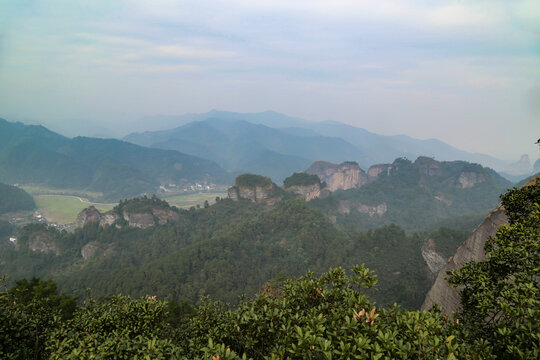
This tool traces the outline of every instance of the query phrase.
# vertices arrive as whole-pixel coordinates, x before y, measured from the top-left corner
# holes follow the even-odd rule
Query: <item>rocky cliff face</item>
[[[483,174],[475,172],[462,172],[459,176],[457,180],[457,185],[458,187],[463,189],[470,188],[474,186],[479,183],[486,181],[486,176]]]
[[[442,269],[446,266],[447,262],[442,256],[435,251],[435,244],[433,239],[427,239],[424,243],[421,249],[421,253],[433,277],[432,279],[434,279]]]
[[[421,173],[430,176],[438,176],[442,175],[441,163],[429,157],[421,156],[416,159],[414,166],[419,169]]]
[[[360,213],[367,214],[370,216],[376,215],[381,216],[385,214],[387,210],[387,204],[383,202],[383,203],[376,205],[371,206],[360,203],[347,200],[340,200],[339,203],[338,212],[341,214],[349,214],[352,209],[356,209]]]
[[[446,272],[453,269],[459,268],[466,262],[483,260],[486,257],[483,249],[485,243],[489,237],[494,236],[500,226],[507,223],[507,219],[503,207],[498,207],[490,213],[480,225],[475,229],[471,235],[457,250],[454,256],[450,258],[442,270],[440,270],[432,287],[428,293],[422,306],[422,310],[430,309],[436,302],[442,309],[443,313],[450,314],[460,308],[460,299],[458,291],[447,283],[446,279],[447,275]]]
[[[251,187],[243,186],[234,186],[228,189],[228,196],[233,200],[237,201],[240,199],[248,199],[255,202],[261,201],[270,197],[274,189],[273,185],[268,186],[255,186]]]
[[[368,171],[368,177],[371,179],[376,179],[381,173],[385,173],[389,176],[392,169],[393,168],[391,164],[377,164],[372,166],[371,166]]]
[[[176,221],[179,215],[171,209],[165,209],[153,208],[147,212],[137,213],[128,212],[124,211],[123,218],[129,226],[141,228],[145,228],[156,224],[156,222],[161,225],[165,224],[170,221]],[[117,213],[112,210],[101,214],[95,207],[92,206],[81,211],[78,215],[76,223],[76,228],[84,227],[86,224],[98,222],[101,226],[112,225],[120,218]]]
[[[84,209],[78,214],[77,219],[75,223],[75,228],[81,228],[90,223],[98,222],[101,226],[114,224],[119,217],[113,210],[103,213],[102,213],[97,209],[93,206],[91,206],[85,209]]]
[[[288,187],[284,187],[285,190],[292,192],[300,197],[306,201],[309,201],[315,198],[324,197],[328,195],[328,191],[321,190],[320,184],[316,184],[308,185],[295,185]]]
[[[97,257],[102,257],[110,255],[114,253],[113,249],[114,245],[109,243],[108,245],[100,243],[94,241],[89,243],[88,243],[81,248],[81,255],[83,259],[88,260]]]
[[[345,190],[353,188],[357,188],[369,182],[368,175],[361,169],[357,163],[353,162],[343,162],[340,165],[322,161],[315,161],[306,171],[305,173],[317,175],[321,180],[327,184],[327,189],[331,191],[341,190]]]
[[[39,252],[47,254],[52,253],[57,256],[61,254],[59,249],[49,235],[45,233],[35,234],[28,244],[29,249],[35,252]]]
[[[244,174],[237,177],[236,180],[235,185],[228,189],[228,195],[230,199],[237,201],[240,199],[248,199],[255,202],[263,201],[263,200],[271,198],[274,194],[276,187],[270,178],[258,175],[250,174]]]

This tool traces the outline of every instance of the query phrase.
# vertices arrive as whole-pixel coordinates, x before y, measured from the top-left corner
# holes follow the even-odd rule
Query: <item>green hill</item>
[[[170,150],[151,149],[117,140],[79,137],[70,139],[52,132],[41,126],[30,126],[19,123],[13,123],[0,119],[0,181],[14,183],[43,185],[50,187],[84,190],[103,193],[105,199],[117,199],[135,196],[147,192],[155,192],[160,184],[182,184],[198,182],[223,184],[231,181],[229,174],[211,161]]]
[[[408,230],[423,229],[443,220],[465,215],[472,216],[480,214],[486,214],[498,204],[500,195],[513,185],[491,169],[463,161],[439,162],[430,158],[420,157],[414,163],[405,159],[396,159],[389,174],[383,172],[374,180],[358,188],[335,192],[326,198],[313,200],[308,204],[321,210],[329,216],[335,216],[339,225],[356,226],[366,229],[392,224],[396,224]]]
[[[32,197],[26,192],[24,190],[17,187],[1,183],[0,184],[0,214],[22,210],[31,210],[35,208],[35,203]]]
[[[381,303],[398,302],[408,307],[419,307],[430,284],[420,250],[422,235],[407,235],[397,226],[386,227],[370,232],[345,232],[334,225],[319,211],[307,206],[304,201],[296,199],[281,200],[272,208],[266,204],[226,199],[204,209],[178,210],[178,219],[165,225],[157,225],[142,229],[126,226],[125,221],[120,228],[113,226],[100,227],[91,223],[71,234],[41,225],[28,225],[18,233],[19,250],[8,249],[0,254],[0,273],[8,274],[14,279],[33,276],[54,277],[63,291],[83,295],[89,286],[97,296],[118,293],[142,296],[148,294],[194,303],[204,294],[233,304],[239,302],[239,295],[253,296],[269,280],[281,274],[288,276],[298,276],[310,270],[320,274],[332,266],[350,266],[363,261],[379,273],[380,285],[372,295]],[[121,202],[121,207],[138,209],[146,204],[138,199]],[[160,207],[168,207],[160,201]]]

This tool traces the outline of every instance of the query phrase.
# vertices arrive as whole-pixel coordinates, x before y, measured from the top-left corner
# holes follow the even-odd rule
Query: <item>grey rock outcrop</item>
[[[359,166],[356,162],[351,162],[347,161],[340,164],[335,164],[323,161],[315,161],[306,171],[305,173],[317,175],[321,180],[327,184],[327,189],[331,191],[341,190],[345,190],[353,188],[357,188],[369,182],[368,176]]]
[[[393,168],[394,167],[390,164],[378,164],[371,166],[368,170],[368,175],[370,179],[376,179],[381,173],[385,173],[386,175],[390,175],[390,173]]]
[[[457,181],[457,187],[460,188],[465,189],[474,187],[477,184],[486,181],[486,176],[483,174],[475,172],[462,172],[458,178]]]
[[[75,227],[77,228],[81,228],[88,224],[88,223],[99,222],[101,218],[101,213],[93,206],[91,206],[87,208],[82,210],[78,215],[75,223]]]
[[[430,176],[440,176],[442,173],[441,167],[441,163],[429,157],[421,156],[416,159],[414,166],[419,169],[421,173]]]
[[[425,241],[421,249],[421,253],[430,271],[433,275],[433,278],[446,266],[447,262],[442,256],[435,251],[435,245],[434,240],[430,238]]]
[[[248,199],[257,202],[269,198],[273,191],[273,186],[265,186],[267,187],[259,186],[250,187],[240,186],[234,186],[228,189],[228,195],[231,199],[236,201],[240,199]]]
[[[163,225],[169,222],[176,221],[179,217],[178,213],[171,209],[152,208],[152,209],[145,212],[138,213],[126,212],[125,210],[122,216],[129,226],[141,228],[146,228],[156,224]],[[76,228],[83,227],[89,223],[99,222],[100,226],[114,225],[120,217],[113,209],[104,213],[100,213],[95,207],[92,206],[81,211],[78,215],[76,223]]]
[[[495,235],[500,226],[507,223],[507,218],[503,208],[499,206],[489,214],[485,219],[473,232],[469,237],[457,250],[454,256],[450,258],[442,270],[440,270],[434,283],[428,293],[421,309],[426,310],[430,309],[434,304],[438,304],[441,308],[443,313],[450,314],[460,308],[460,297],[457,289],[449,285],[446,280],[447,276],[446,272],[460,267],[464,264],[471,261],[479,261],[485,259],[484,247],[485,243],[490,237]]]
[[[52,253],[57,256],[60,255],[60,251],[56,244],[50,236],[46,233],[41,233],[36,235],[29,241],[28,246],[31,251],[43,253],[47,254]]]
[[[240,199],[247,199],[255,202],[259,202],[270,198],[274,195],[276,188],[275,184],[271,180],[270,178],[258,175],[250,174],[244,174],[237,177],[235,185],[228,189],[228,195],[230,199],[237,201]]]
[[[300,197],[306,201],[309,201],[313,199],[321,197],[323,198],[329,194],[328,190],[321,190],[320,184],[316,184],[306,185],[295,185],[288,187],[284,187],[284,190],[292,192]]]
[[[127,212],[123,214],[124,221],[125,219],[129,226],[141,228],[146,228],[154,225],[155,223],[153,214],[149,213],[127,213]]]
[[[100,246],[93,242],[90,242],[82,247],[81,252],[81,256],[86,260],[87,260],[96,256],[95,255],[100,251]]]
[[[94,223],[98,222],[102,226],[109,225],[113,225],[119,217],[116,213],[112,210],[102,213],[97,209],[93,206],[91,206],[85,209],[84,209],[78,214],[77,219],[75,223],[75,228],[81,228],[90,223]]]
[[[352,209],[356,209],[360,213],[368,214],[370,216],[376,215],[381,216],[385,214],[387,210],[387,204],[383,202],[383,203],[376,205],[371,206],[356,202],[352,202],[348,200],[339,200],[338,212],[341,214],[349,214]]]

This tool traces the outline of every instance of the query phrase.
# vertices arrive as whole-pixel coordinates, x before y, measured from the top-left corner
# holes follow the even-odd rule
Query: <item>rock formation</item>
[[[359,166],[356,162],[344,162],[339,165],[323,161],[315,161],[306,171],[305,173],[317,175],[327,185],[327,189],[331,191],[341,190],[345,190],[353,188],[357,188],[369,182],[368,176]]]
[[[527,174],[531,172],[531,163],[529,158],[527,154],[523,154],[525,155],[521,155],[520,160],[509,165],[507,167],[504,171],[512,175],[520,175]]]
[[[95,242],[90,242],[83,246],[81,250],[81,256],[86,260],[93,258],[100,249],[99,245]]]
[[[450,258],[444,268],[438,274],[435,282],[426,297],[421,309],[426,310],[437,304],[441,307],[443,313],[450,314],[460,308],[460,298],[458,290],[448,284],[446,280],[447,276],[447,271],[459,268],[465,263],[473,261],[479,261],[485,259],[484,247],[485,243],[490,237],[494,236],[501,225],[508,223],[508,219],[503,208],[500,206],[490,212],[485,219],[473,232],[469,237],[457,250],[454,256]],[[540,176],[537,175],[528,182],[525,186],[529,186],[535,183]]]
[[[393,168],[391,164],[377,164],[372,166],[371,166],[368,171],[368,175],[369,179],[376,179],[381,173],[385,173],[389,176],[392,169]]]
[[[421,173],[430,176],[440,176],[442,173],[441,167],[441,163],[437,161],[432,158],[423,156],[419,156],[414,163],[414,166],[419,169]]]
[[[152,208],[144,212],[131,212],[123,211],[123,215],[122,218],[127,222],[128,226],[143,228],[155,225],[156,223],[162,225],[170,221],[176,221],[179,217],[178,213],[171,209]],[[76,228],[83,227],[89,223],[99,222],[100,226],[111,225],[115,224],[120,217],[113,209],[104,213],[100,213],[95,207],[91,206],[83,210],[78,214],[76,222]]]
[[[295,173],[284,180],[283,187],[284,190],[293,193],[306,201],[309,201],[315,198],[323,198],[329,195],[330,191],[327,189],[323,189],[320,178],[314,174],[310,174],[303,172],[299,173]]]
[[[486,176],[483,174],[475,172],[462,172],[459,176],[457,180],[457,185],[458,187],[463,189],[470,188],[474,186],[479,183],[486,181]]]
[[[421,253],[433,277],[437,276],[440,271],[446,266],[447,262],[442,256],[435,251],[435,245],[434,240],[430,238],[425,241],[421,249]]]
[[[313,184],[311,185],[295,185],[288,187],[284,187],[284,189],[298,195],[303,199],[306,201],[309,201],[315,198],[321,197],[321,189],[320,184]]]
[[[51,238],[47,233],[39,233],[32,237],[29,242],[28,246],[31,251],[44,253],[46,254],[53,253],[57,256],[61,254],[59,249]]]
[[[385,214],[387,210],[387,204],[383,202],[383,203],[376,205],[371,206],[356,202],[352,202],[348,200],[340,200],[339,203],[338,212],[341,214],[349,214],[352,209],[356,209],[358,212],[366,214],[372,216],[376,215],[381,216]]]
[[[244,174],[237,177],[236,181],[234,186],[228,189],[228,195],[230,199],[237,201],[240,199],[246,199],[257,202],[270,198],[275,192],[275,186],[270,179],[270,178],[262,176],[250,174]]]
[[[78,214],[77,219],[75,223],[75,228],[81,228],[90,223],[98,222],[101,226],[114,224],[119,217],[113,210],[107,211],[109,212],[102,213],[97,209],[93,206],[84,209]]]
[[[466,262],[483,260],[486,257],[483,249],[485,243],[489,237],[494,236],[500,226],[507,223],[507,219],[503,207],[498,207],[490,213],[480,225],[475,229],[471,235],[457,250],[454,256],[450,258],[446,265],[438,274],[434,284],[428,293],[422,306],[422,310],[426,310],[432,307],[436,302],[442,309],[443,313],[450,314],[460,308],[460,298],[457,289],[449,285],[446,280],[447,276],[446,272],[460,267]]]

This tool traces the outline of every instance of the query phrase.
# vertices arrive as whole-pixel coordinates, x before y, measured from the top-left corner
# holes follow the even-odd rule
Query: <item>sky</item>
[[[413,0],[407,1],[385,0],[200,0],[194,1],[0,0],[0,116],[10,120],[42,124],[67,135],[96,135],[122,136],[136,130],[140,119],[146,116],[207,112],[212,109],[242,112],[276,111],[313,121],[335,120],[385,135],[404,134],[421,139],[437,138],[461,149],[517,160],[521,154],[529,154],[532,161],[540,157],[540,149],[534,143],[540,136],[540,2],[536,0]]]

